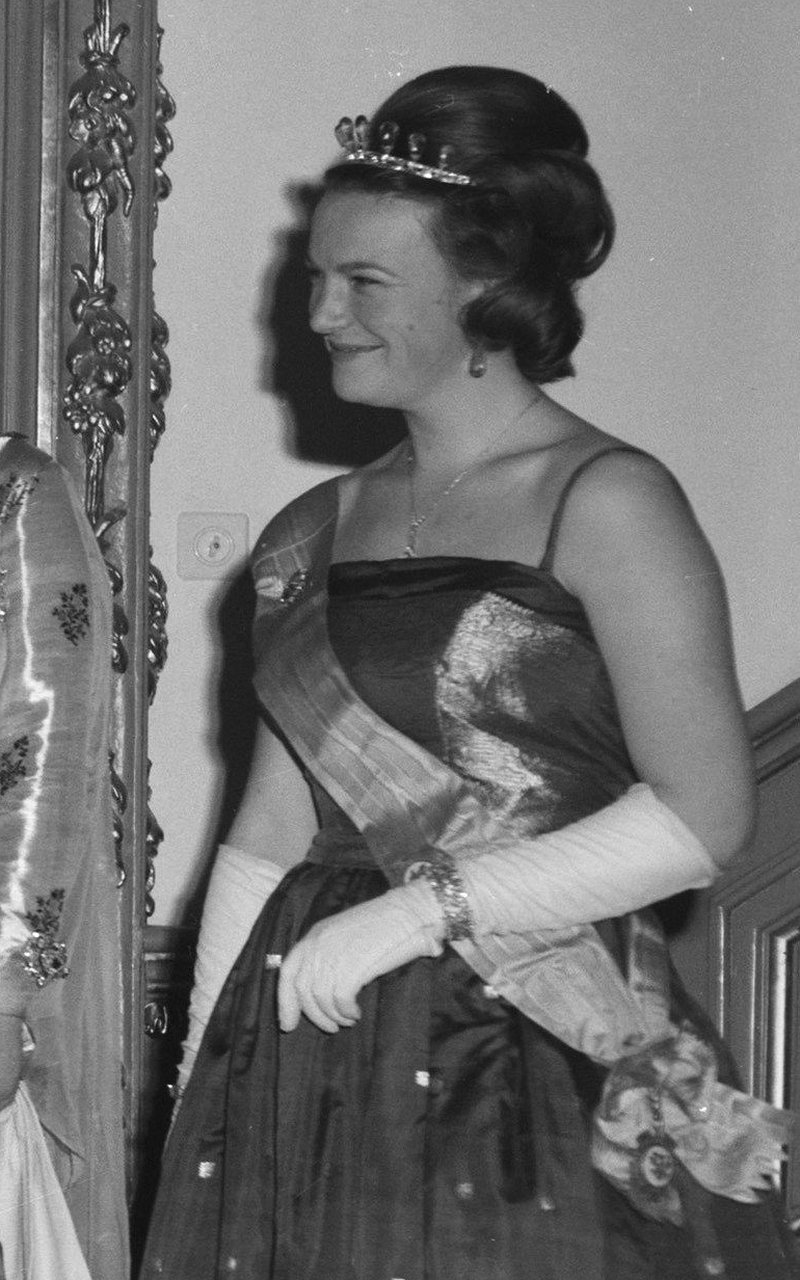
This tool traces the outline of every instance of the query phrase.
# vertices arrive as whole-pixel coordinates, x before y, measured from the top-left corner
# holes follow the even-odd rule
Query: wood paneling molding
[[[759,783],[765,780],[800,758],[800,679],[798,679],[752,709],[746,716],[755,754]]]

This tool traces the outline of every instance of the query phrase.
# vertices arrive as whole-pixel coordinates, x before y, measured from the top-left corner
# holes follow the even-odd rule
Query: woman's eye
[[[364,275],[353,275],[351,278],[351,284],[359,288],[367,287],[372,285],[379,286],[382,282],[376,278]]]

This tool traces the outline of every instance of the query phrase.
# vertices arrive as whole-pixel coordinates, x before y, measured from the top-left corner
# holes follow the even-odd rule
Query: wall
[[[160,0],[165,82],[179,103],[168,170],[175,184],[157,232],[157,301],[170,326],[174,387],[154,471],[152,542],[170,586],[170,653],[152,715],[153,807],[165,830],[156,886],[157,923],[183,919],[210,853],[227,780],[220,748],[236,728],[219,718],[220,606],[231,583],[180,578],[176,564],[177,515],[216,510],[248,516],[251,541],[274,510],[331,469],[297,457],[295,423],[286,394],[276,391],[269,321],[293,215],[289,185],[314,177],[336,152],[331,129],[340,114],[368,113],[400,80],[445,62],[483,62],[519,67],[553,83],[582,113],[590,130],[593,157],[612,195],[619,221],[619,242],[607,266],[586,288],[587,335],[578,351],[578,378],[555,393],[578,412],[664,458],[686,486],[727,573],[744,700],[752,706],[798,675],[800,460],[795,422],[800,376],[795,341],[798,288],[798,11],[794,0],[772,0],[768,14],[743,0],[661,0],[650,6],[638,0],[458,0],[407,0],[401,8],[367,0],[282,6],[251,0]],[[226,682],[247,681],[233,617]],[[282,286],[277,295],[282,318],[297,298]],[[336,415],[320,412],[322,430],[337,430]]]

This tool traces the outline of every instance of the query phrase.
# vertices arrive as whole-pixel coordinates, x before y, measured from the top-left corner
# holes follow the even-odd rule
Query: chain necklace
[[[412,468],[415,460],[413,448],[409,442],[406,453],[406,461],[409,468],[409,483],[411,499],[411,517],[408,528],[407,539],[403,554],[405,558],[417,558],[417,542],[419,531],[432,515],[436,513],[447,498],[466,476],[478,466],[484,455],[489,450],[484,450],[478,457],[464,468],[443,488],[427,511],[419,512],[417,508],[415,487]]]
[[[408,528],[406,544],[403,551],[404,558],[416,558],[419,531],[439,510],[448,497],[466,477],[478,468],[497,445],[498,437],[489,444],[440,491],[426,511],[419,512],[417,505],[413,471],[415,456],[412,444],[408,442],[405,457],[408,468],[411,508],[411,516]],[[531,399],[498,438],[502,439],[510,433],[525,414],[542,397],[540,393]]]

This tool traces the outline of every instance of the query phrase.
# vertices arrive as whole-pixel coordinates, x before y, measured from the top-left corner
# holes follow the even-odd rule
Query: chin
[[[385,389],[371,388],[356,380],[345,377],[338,377],[334,374],[332,381],[332,388],[338,398],[348,403],[361,404],[378,408],[399,408]]]

